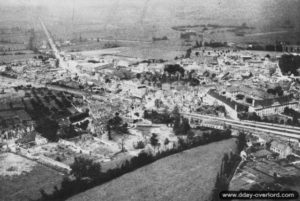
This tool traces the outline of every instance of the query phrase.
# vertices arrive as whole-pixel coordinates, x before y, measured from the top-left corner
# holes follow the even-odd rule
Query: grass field
[[[21,55],[0,55],[0,63],[9,63],[15,61],[27,61],[29,59],[34,58],[32,57],[39,55],[37,54],[23,54]]]
[[[145,167],[143,167],[135,171],[124,175],[110,182],[82,193],[69,199],[69,201],[96,201],[100,200],[111,201],[115,201],[119,200],[126,201],[151,201],[156,200],[171,201],[203,201],[210,200],[211,191],[212,191],[217,174],[218,174],[224,153],[234,152],[236,148],[236,143],[234,139],[229,139],[229,140],[218,142],[203,146],[198,147],[157,161]]]
[[[160,42],[162,43],[150,44],[140,44],[124,47],[112,48],[106,49],[92,50],[77,52],[72,52],[72,54],[76,54],[79,53],[85,56],[93,56],[106,55],[106,54],[124,57],[126,57],[144,59],[158,59],[173,60],[177,55],[177,57],[185,54],[185,51],[186,47],[182,47],[179,45],[175,45],[169,44],[166,42]]]
[[[3,176],[5,175],[0,176],[0,201],[20,201],[35,200],[41,197],[40,190],[42,188],[48,193],[53,191],[55,185],[59,186],[62,180],[63,176],[55,171],[47,167],[41,165],[37,163],[24,158],[21,159],[26,163],[31,163],[32,165],[31,170],[27,172],[23,171],[21,175],[7,176]],[[6,161],[1,160],[0,164],[2,167]]]

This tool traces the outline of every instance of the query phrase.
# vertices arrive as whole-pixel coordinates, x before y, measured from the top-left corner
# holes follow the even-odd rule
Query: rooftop
[[[282,105],[291,104],[289,103],[293,102],[293,96],[291,95],[287,95],[289,96],[284,96],[276,98],[271,99],[255,100],[254,105],[254,107],[270,107],[274,105]]]
[[[246,106],[235,101],[230,98],[228,98],[224,96],[221,95],[214,90],[210,90],[209,92],[208,90],[208,94],[217,99],[221,101],[232,108],[233,109],[235,109],[236,107],[237,112],[243,112],[243,111],[247,112],[248,110],[248,106]]]
[[[285,150],[285,149],[289,148],[289,145],[275,141],[272,141],[271,144],[271,148],[274,147],[281,150]]]

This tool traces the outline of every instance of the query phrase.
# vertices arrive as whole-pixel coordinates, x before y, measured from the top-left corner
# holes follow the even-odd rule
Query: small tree
[[[170,142],[168,138],[166,138],[164,142],[164,145],[167,146]]]
[[[137,79],[141,79],[141,74],[139,73],[137,73],[136,76]]]
[[[136,145],[134,145],[134,148],[137,149],[144,149],[145,147],[145,143],[142,141],[138,141]]]
[[[238,138],[238,147],[239,151],[242,151],[246,145],[246,134],[242,132],[240,132]]]
[[[271,76],[276,72],[276,68],[269,68],[269,76]]]
[[[194,139],[195,135],[193,131],[189,130],[187,133],[187,138],[189,143],[192,143]]]
[[[126,152],[125,145],[124,147],[125,143],[125,140],[123,136],[121,143],[121,152]]]
[[[108,123],[107,125],[108,137],[109,140],[112,140],[111,131],[111,127]]]
[[[190,130],[191,129],[188,119],[184,118],[182,122],[181,129],[182,127],[182,132],[183,134],[187,134]]]
[[[299,122],[298,121],[297,115],[293,115],[292,125],[293,124],[294,125],[298,125]]]
[[[273,121],[275,122],[273,123],[279,123],[279,121],[278,117],[275,117]]]
[[[173,128],[173,130],[175,133],[176,134],[180,132],[180,115],[178,106],[175,106],[171,114],[172,119],[174,119]]]
[[[155,102],[155,106],[156,108],[160,108],[162,104],[162,101],[160,99],[156,99]]]
[[[285,107],[284,110],[284,114],[288,115],[290,113],[290,109],[287,107]]]
[[[187,49],[186,53],[185,58],[190,58],[192,51],[192,49],[190,48],[188,49]]]
[[[187,145],[184,139],[180,137],[178,137],[178,144],[180,149],[185,149]]]
[[[152,135],[150,139],[150,143],[154,148],[158,146],[159,142],[158,144],[158,138],[157,134],[153,133],[152,134]]]
[[[110,119],[109,119],[107,128],[109,132],[109,126],[111,130],[113,130],[123,133],[128,133],[128,125],[127,123],[123,123],[123,119],[119,116],[119,113],[116,113],[114,118]]]

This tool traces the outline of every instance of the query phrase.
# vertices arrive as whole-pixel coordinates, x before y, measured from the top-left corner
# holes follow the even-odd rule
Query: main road
[[[46,35],[50,46],[56,59],[59,61],[59,67],[60,67],[65,70],[78,74],[79,72],[76,68],[75,66],[68,65],[68,64],[61,55],[60,52],[56,46],[56,45],[52,37],[44,23],[40,17],[39,20],[44,31]]]

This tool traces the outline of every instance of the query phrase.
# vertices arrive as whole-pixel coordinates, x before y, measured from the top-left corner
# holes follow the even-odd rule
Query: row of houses
[[[285,107],[286,108],[287,107],[293,109],[298,109],[299,105],[299,101],[294,99],[292,95],[287,95],[289,96],[286,96],[270,99],[257,100],[253,100],[252,105],[249,106],[249,112],[254,112],[261,117],[270,115],[283,113]]]
[[[284,109],[284,108],[289,107],[287,108],[298,109],[299,107],[299,101],[295,99],[294,99],[292,95],[269,99],[254,100],[253,99],[252,104],[246,104],[248,103],[243,104],[234,100],[234,99],[228,97],[219,93],[215,90],[212,89],[207,93],[203,100],[207,103],[209,104],[213,104],[215,103],[219,105],[223,105],[225,108],[229,116],[234,119],[238,119],[238,113],[245,112],[254,112],[261,117],[277,114],[283,113]]]

